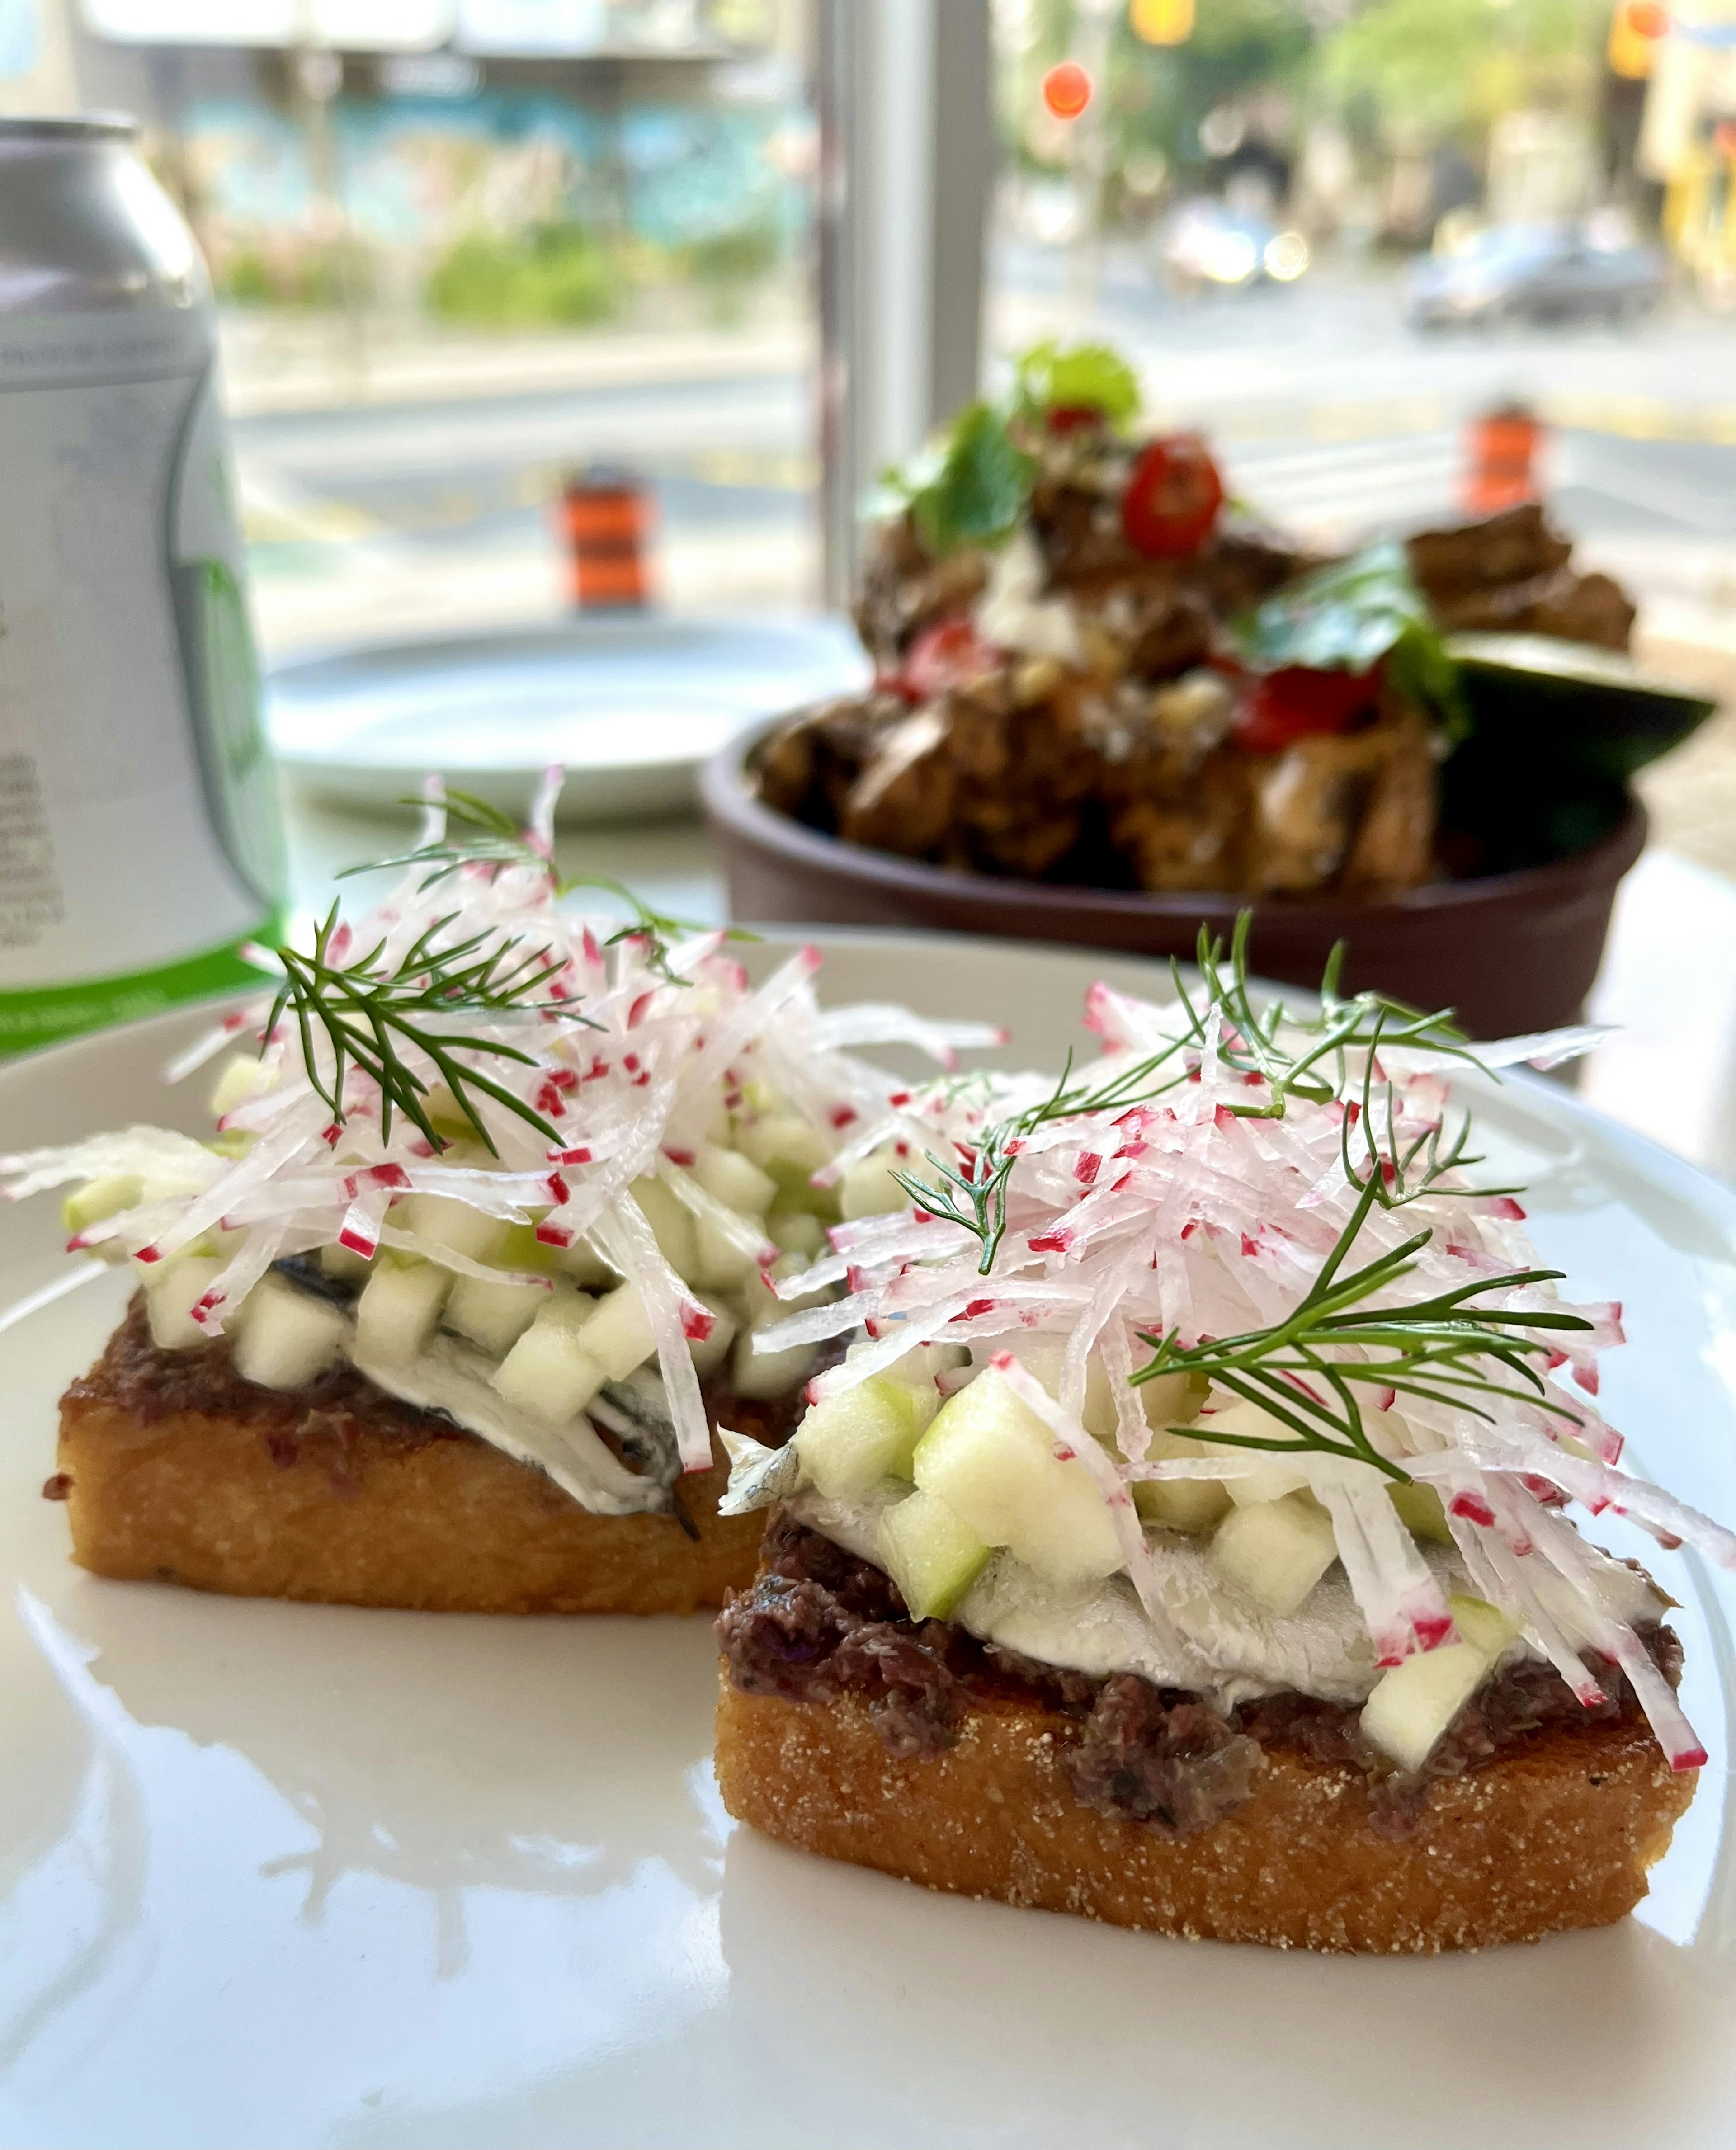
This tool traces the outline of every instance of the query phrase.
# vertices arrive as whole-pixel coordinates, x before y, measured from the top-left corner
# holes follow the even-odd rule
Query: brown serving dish
[[[1629,796],[1615,825],[1587,848],[1542,866],[1410,888],[1382,899],[1282,897],[1254,903],[1251,956],[1260,975],[1308,987],[1316,987],[1334,942],[1346,941],[1345,989],[1374,988],[1427,1009],[1453,1007],[1472,1037],[1494,1037],[1577,1021],[1597,971],[1617,886],[1643,847],[1645,810]],[[1245,898],[1220,894],[1129,892],[958,873],[843,841],[774,812],[755,797],[748,772],[765,731],[726,746],[705,769],[702,792],[727,876],[730,915],[742,921],[919,928],[1075,944],[1153,956],[1191,958],[1202,922],[1226,939]]]

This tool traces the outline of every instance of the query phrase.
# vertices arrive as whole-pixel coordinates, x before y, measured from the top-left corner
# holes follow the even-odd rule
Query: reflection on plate
[[[523,807],[542,768],[563,761],[572,775],[562,802],[562,819],[578,822],[676,810],[693,803],[698,765],[743,728],[808,700],[865,686],[869,668],[853,630],[843,618],[667,619],[650,614],[588,617],[547,629],[373,647],[295,663],[274,672],[267,684],[268,720],[275,753],[304,783],[326,795],[372,806],[396,801],[431,770],[515,811]]]
[[[1639,1917],[1609,1931],[1440,1961],[1322,1959],[1167,1941],[926,1893],[731,1830],[708,1764],[715,1654],[704,1621],[490,1620],[235,1602],[89,1578],[68,1564],[62,1512],[36,1496],[53,1461],[53,1399],[99,1346],[126,1287],[105,1272],[68,1289],[52,1203],[0,1219],[0,1392],[11,1424],[0,1461],[0,1677],[8,1706],[0,1796],[0,2144],[361,2145],[1024,2146],[1072,2139],[1400,2150],[1713,2146],[1736,2137],[1736,1862],[1725,1840],[1733,1582],[1676,1555],[1651,1562],[1683,1606],[1687,1703],[1715,1758]],[[1493,1177],[1524,1173],[1538,1249],[1589,1295],[1622,1298],[1633,1344],[1607,1362],[1605,1402],[1637,1456],[1700,1506],[1736,1515],[1736,1199],[1543,1084],[1475,1085]],[[1059,1064],[1091,977],[1150,991],[1160,977],[1137,963],[1007,946],[837,938],[826,991],[1012,1022],[1024,1054]],[[200,1123],[198,1092],[159,1093],[154,1071],[201,1017],[180,1014],[0,1071],[8,1142],[45,1142],[121,1116]]]

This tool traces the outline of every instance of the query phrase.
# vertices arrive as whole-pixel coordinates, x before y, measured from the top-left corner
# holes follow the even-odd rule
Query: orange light
[[[1188,41],[1195,28],[1196,0],[1130,0],[1129,23],[1135,35],[1147,43],[1159,47],[1179,45]]]
[[[1085,111],[1093,93],[1093,85],[1087,69],[1071,60],[1060,63],[1048,69],[1042,79],[1041,93],[1044,104],[1053,116],[1066,122],[1076,119]]]
[[[1612,15],[1607,48],[1607,63],[1612,74],[1628,80],[1645,80],[1652,74],[1658,43],[1669,34],[1670,19],[1668,9],[1655,0],[1622,0]]]
[[[1626,9],[1628,25],[1637,36],[1649,40],[1654,40],[1667,35],[1669,27],[1669,18],[1667,10],[1653,0],[1631,0]]]

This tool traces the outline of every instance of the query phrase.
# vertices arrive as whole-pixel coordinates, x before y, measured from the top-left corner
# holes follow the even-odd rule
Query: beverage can
[[[189,227],[140,158],[131,121],[103,118],[0,121],[0,1054],[257,981],[245,948],[280,931],[286,869],[274,774],[265,742],[228,439],[219,396],[216,325],[209,278]]]

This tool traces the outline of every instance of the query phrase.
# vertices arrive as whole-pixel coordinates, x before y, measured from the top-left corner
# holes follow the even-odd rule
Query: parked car
[[[1661,249],[1612,232],[1594,220],[1583,226],[1512,224],[1485,228],[1454,250],[1416,265],[1410,280],[1406,316],[1413,327],[1426,331],[1517,320],[1539,324],[1592,318],[1621,323],[1638,319],[1655,307],[1668,287],[1668,260]]]

